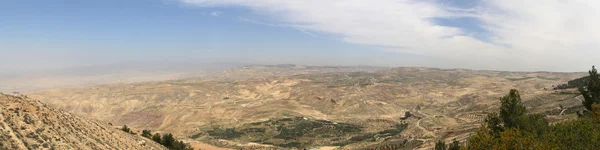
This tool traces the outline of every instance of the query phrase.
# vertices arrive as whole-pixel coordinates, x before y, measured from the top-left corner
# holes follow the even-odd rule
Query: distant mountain
[[[50,108],[38,101],[30,99],[24,96],[16,96],[0,94],[0,149],[58,149],[62,150],[67,149],[120,149],[159,150],[166,148],[148,139],[126,133],[113,128],[106,123],[85,119],[69,113]]]
[[[227,69],[243,66],[246,64],[232,63],[201,63],[179,62],[135,62],[131,63],[125,63],[102,65],[87,66],[71,68],[38,71],[18,72],[3,72],[0,70],[0,91],[5,93],[14,92],[27,93],[58,88],[67,88],[117,83],[126,83],[150,81],[155,81],[170,80],[186,78],[203,76],[211,73],[220,72]]]

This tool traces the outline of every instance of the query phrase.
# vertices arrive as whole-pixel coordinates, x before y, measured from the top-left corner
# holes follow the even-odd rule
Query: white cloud
[[[470,9],[460,9],[442,5],[430,0],[377,0],[373,1],[355,0],[340,1],[334,0],[329,1],[315,0],[291,1],[265,0],[181,0],[186,3],[204,7],[244,6],[260,14],[266,14],[279,20],[288,26],[304,31],[328,33],[340,36],[343,41],[351,43],[386,47],[385,51],[408,53],[443,58],[456,65],[449,67],[488,69],[532,70],[571,71],[582,71],[598,61],[594,61],[593,54],[600,55],[600,42],[595,42],[600,40],[600,21],[599,17],[600,1],[560,0],[493,0],[481,1],[478,7]],[[485,23],[481,26],[490,32],[490,42],[485,42],[466,35],[460,28],[456,28],[437,25],[430,18],[449,18],[466,16],[479,18]]]
[[[215,12],[211,12],[210,15],[216,17],[221,16],[222,12],[214,11]]]

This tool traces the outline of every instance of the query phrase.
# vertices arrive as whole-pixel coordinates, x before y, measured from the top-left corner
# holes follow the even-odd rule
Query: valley
[[[199,77],[175,80],[109,84],[87,87],[54,89],[28,94],[33,98],[65,111],[110,123],[116,126],[128,125],[134,128],[173,133],[176,137],[189,141],[195,141],[220,147],[239,149],[248,148],[310,148],[365,149],[387,146],[407,149],[420,148],[431,148],[438,139],[449,141],[453,139],[464,140],[479,127],[487,113],[498,111],[500,97],[504,95],[511,89],[518,89],[529,111],[547,115],[548,120],[555,122],[572,118],[581,105],[577,92],[572,89],[552,90],[555,86],[586,75],[586,73],[521,72],[483,71],[460,69],[356,67],[303,66],[297,65],[273,65],[239,67]]]

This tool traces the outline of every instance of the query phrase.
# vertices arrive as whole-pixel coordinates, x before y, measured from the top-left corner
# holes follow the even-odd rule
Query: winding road
[[[430,116],[427,114],[423,113],[418,110],[415,112],[417,112],[422,115],[425,117],[423,117],[416,122],[416,126],[420,129],[426,133],[424,134],[428,134],[434,137],[434,138],[438,136],[435,133],[428,130],[422,126],[421,127],[420,122],[424,119],[428,118]]]

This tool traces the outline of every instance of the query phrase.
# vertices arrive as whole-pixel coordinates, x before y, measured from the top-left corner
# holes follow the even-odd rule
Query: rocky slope
[[[134,149],[153,150],[167,149],[162,146],[152,141],[114,129],[105,123],[101,123],[97,121],[89,120],[70,114],[70,113],[47,107],[46,105],[38,101],[30,99],[25,96],[16,96],[0,94],[0,149]]]

